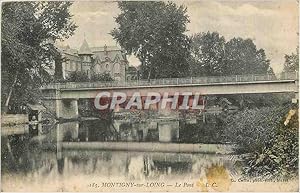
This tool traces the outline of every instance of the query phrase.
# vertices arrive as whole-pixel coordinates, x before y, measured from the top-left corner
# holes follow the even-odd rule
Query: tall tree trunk
[[[11,86],[9,90],[9,93],[4,106],[3,113],[4,114],[6,114],[8,110],[8,106],[12,95],[13,90],[16,84],[17,80],[18,73],[16,73],[14,79],[13,84]]]
[[[56,81],[58,81],[63,80],[63,71],[62,66],[63,60],[61,56],[62,55],[58,55],[55,59],[55,71],[54,76]]]
[[[150,81],[151,73],[152,68],[150,67],[148,74],[148,79],[147,77],[148,83]]]

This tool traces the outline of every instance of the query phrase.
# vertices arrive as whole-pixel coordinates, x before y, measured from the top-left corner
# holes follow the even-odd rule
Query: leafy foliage
[[[251,74],[274,73],[270,65],[270,60],[266,56],[264,49],[258,49],[254,43],[251,39],[234,38],[226,43],[225,48],[225,68],[224,73],[225,75],[234,74]]]
[[[277,112],[273,109],[269,107],[257,109],[245,109],[245,110],[229,116],[227,118],[225,121],[226,127],[226,135],[229,141],[238,144],[239,148],[239,151],[244,153],[253,152],[257,150],[262,150],[266,146],[267,146],[270,141],[275,135],[276,130],[277,126],[281,120],[281,118],[284,113],[278,109]]]
[[[224,67],[225,45],[225,37],[221,36],[216,32],[211,33],[210,31],[206,33],[202,33],[196,34],[191,37],[191,55],[192,53],[191,62],[194,65],[191,65],[191,71],[193,76],[202,76],[200,75],[209,76],[213,76],[222,75],[224,72]]]
[[[191,76],[223,76],[249,74],[273,74],[273,70],[270,66],[270,62],[267,58],[263,49],[258,49],[251,39],[234,38],[228,41],[217,32],[208,32],[204,33],[200,33],[196,34],[191,37],[191,55],[190,60]],[[233,104],[242,108],[251,107],[273,106],[284,101],[282,97],[272,94],[255,94],[251,95],[219,96],[228,98]]]
[[[88,74],[84,72],[80,71],[74,71],[73,73],[72,71],[66,79],[67,82],[88,82],[90,80]]]
[[[107,73],[93,74],[90,79],[87,73],[80,71],[74,71],[73,73],[72,71],[66,81],[69,82],[88,82],[105,81],[112,81],[114,80],[109,73]]]
[[[296,52],[297,53],[293,53],[290,55],[285,55],[285,60],[284,67],[283,71],[285,72],[294,71],[298,71],[299,69],[299,47],[297,47]]]
[[[197,143],[212,144],[216,144],[225,143],[225,142],[223,138],[224,128],[222,120],[222,115],[206,115],[206,121],[205,123],[201,121],[200,121],[195,124],[181,124],[180,131],[180,142],[187,143]]]
[[[189,21],[186,8],[183,6],[178,6],[172,2],[129,2],[126,1],[118,3],[121,13],[116,18],[116,22],[120,25],[111,32],[112,37],[127,51],[127,54],[134,54],[141,62],[141,72],[143,78],[154,78],[177,77],[182,77],[188,75],[189,73],[187,60],[189,55],[189,38],[184,34],[186,31],[186,25]]]
[[[274,73],[270,66],[270,62],[267,58],[265,53],[263,49],[257,49],[256,46],[251,39],[234,38],[226,42],[225,38],[217,32],[208,32],[193,35],[191,39],[191,60],[190,58],[192,73],[193,76],[199,76],[203,75],[208,76],[213,76],[220,75],[224,76],[228,75],[247,74],[251,74]]]
[[[110,81],[114,81],[114,80],[109,73],[102,73],[98,74],[94,74],[91,78],[91,81],[105,81],[109,82]]]
[[[237,106],[241,109],[252,108],[271,107],[277,107],[281,105],[290,103],[292,99],[293,94],[289,93],[267,93],[265,94],[250,94],[230,95],[219,95],[218,98],[220,97],[224,97],[228,99],[233,105]]]
[[[244,171],[247,176],[259,178],[292,177],[291,176],[295,175],[298,170],[298,112],[292,115],[287,125],[283,124],[289,111],[288,106],[282,108],[266,108],[247,110],[238,113],[227,119],[226,135],[229,140],[237,144],[239,148],[238,151],[245,153],[248,153],[244,155],[245,165]]]
[[[254,177],[267,178],[277,177],[284,178],[289,178],[293,177],[297,174],[298,170],[298,156],[299,148],[298,139],[298,113],[296,113],[291,119],[287,125],[281,123],[275,137],[271,140],[270,145],[266,147],[261,151],[257,151],[250,154],[246,156],[246,161],[247,165],[245,168],[245,173],[250,176]]]
[[[2,65],[2,75],[5,74],[7,80],[12,80],[8,82],[3,81],[4,85],[2,83],[5,92],[2,96],[2,101],[7,101],[5,105],[8,105],[10,97],[15,98],[20,96],[11,96],[11,94],[16,95],[16,92],[11,92],[17,90],[23,93],[28,93],[32,91],[32,87],[38,87],[50,77],[45,70],[45,66],[50,66],[51,62],[58,56],[58,53],[54,46],[55,41],[59,39],[67,38],[72,35],[76,27],[76,25],[71,21],[72,16],[69,12],[69,8],[72,3],[70,2],[6,2],[2,4],[2,22],[1,41],[2,51],[1,55]],[[27,101],[26,95],[21,99],[22,103]],[[30,85],[33,81],[34,85]]]

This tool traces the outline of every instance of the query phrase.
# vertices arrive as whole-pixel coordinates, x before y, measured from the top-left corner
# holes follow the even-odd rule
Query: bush
[[[246,109],[235,114],[228,116],[225,120],[225,134],[227,141],[238,144],[238,151],[242,153],[246,153],[253,152],[258,150],[262,150],[264,147],[268,146],[270,142],[275,136],[278,125],[282,119],[283,115],[287,112],[287,108],[277,108],[266,107],[258,109]]]
[[[73,73],[72,71],[67,79],[67,81],[72,82],[88,82],[89,80],[88,74],[84,72],[78,71],[74,71]]]
[[[245,168],[245,174],[254,177],[261,177],[270,178],[274,177],[289,178],[294,176],[298,171],[298,113],[295,113],[287,125],[284,125],[282,121],[278,128],[276,135],[271,141],[270,147],[265,147],[260,153],[259,151],[252,153],[245,157],[246,162],[247,166]],[[294,111],[293,110],[289,112],[289,114]]]
[[[112,81],[114,80],[109,73],[105,73],[97,74],[92,75],[90,79],[88,75],[88,74],[84,72],[78,71],[73,71],[75,72],[71,72],[69,76],[66,80],[66,81],[71,82],[88,82],[105,81]]]
[[[100,74],[95,74],[91,77],[91,81],[114,81],[114,80],[109,73],[102,73]]]
[[[227,119],[226,135],[231,141],[236,143],[239,147],[239,152],[248,153],[243,156],[245,161],[244,174],[247,176],[261,178],[269,178],[282,177],[286,178],[294,176],[298,170],[298,112],[294,110],[289,111],[288,107],[283,108],[266,108],[250,110],[246,110]],[[287,119],[288,116],[291,119]]]

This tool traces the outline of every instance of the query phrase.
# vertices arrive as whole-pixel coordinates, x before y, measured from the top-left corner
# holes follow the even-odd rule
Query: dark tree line
[[[245,39],[237,37],[227,40],[222,35],[217,32],[208,32],[198,33],[188,37],[186,34],[189,21],[186,7],[177,5],[169,2],[118,2],[121,12],[116,18],[116,22],[119,26],[112,30],[111,34],[116,41],[127,51],[127,54],[134,54],[141,62],[141,74],[143,79],[156,78],[170,78],[194,76],[224,76],[250,74],[274,74],[268,58],[264,50],[257,47],[252,39]],[[284,96],[276,96],[272,94],[264,95],[255,94],[257,95],[237,96],[223,96],[229,99],[236,105],[243,107],[251,106],[254,104],[265,106],[277,104],[282,102],[282,98],[289,98]],[[298,68],[298,54],[292,54],[285,57],[284,71],[290,71]]]
[[[166,78],[192,76],[211,76],[224,75],[273,73],[270,62],[263,49],[258,49],[251,39],[234,38],[228,41],[222,36],[216,32],[199,33],[188,37],[186,34],[187,30],[186,27],[189,22],[186,6],[178,6],[174,3],[158,2],[118,2],[121,12],[116,18],[116,22],[119,26],[112,30],[111,34],[116,41],[127,51],[127,54],[134,54],[141,62],[142,78]]]

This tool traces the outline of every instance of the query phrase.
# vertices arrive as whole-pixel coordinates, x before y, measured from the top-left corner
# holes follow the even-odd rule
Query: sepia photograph
[[[82,1],[1,1],[1,192],[299,192],[299,9],[299,0],[237,0],[159,1]]]

